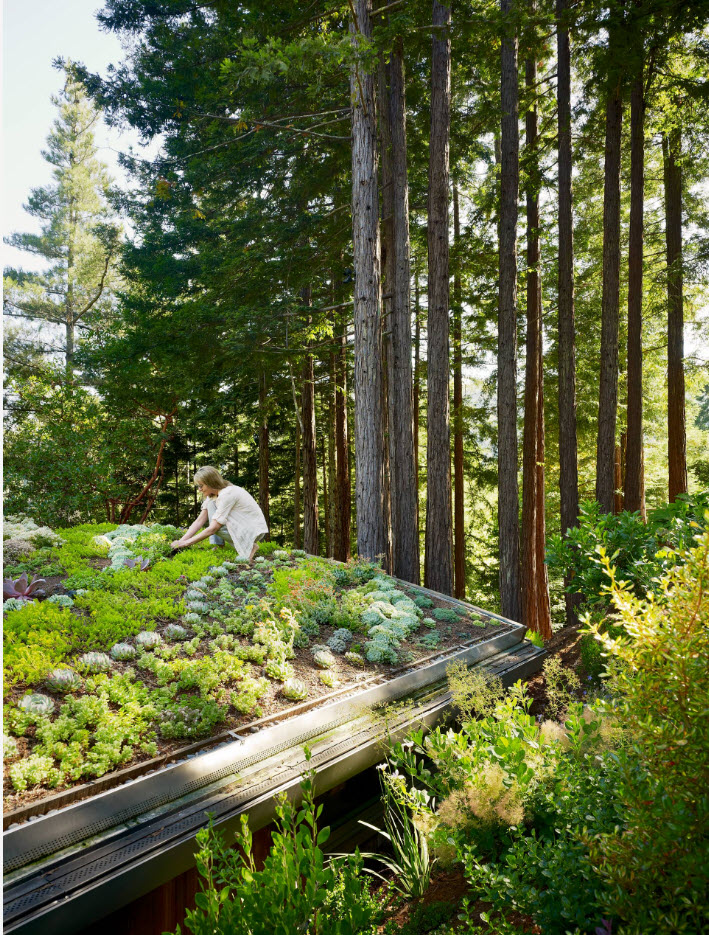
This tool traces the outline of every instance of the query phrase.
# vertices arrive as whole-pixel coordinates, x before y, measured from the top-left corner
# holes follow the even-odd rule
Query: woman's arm
[[[184,546],[193,544],[193,542],[188,540],[201,528],[208,522],[208,514],[206,509],[203,509],[195,521],[183,535],[179,540],[175,540],[171,544],[173,548],[179,548]]]
[[[181,548],[188,547],[213,535],[218,533],[223,524],[216,520],[212,520],[207,529],[200,533],[189,538],[185,537],[172,543],[173,548]]]

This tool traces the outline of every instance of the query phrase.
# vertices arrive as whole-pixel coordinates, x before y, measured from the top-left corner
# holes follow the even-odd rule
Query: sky
[[[117,62],[123,57],[120,43],[115,35],[100,31],[94,15],[102,6],[101,0],[3,0],[2,137],[2,225],[3,237],[14,231],[38,231],[38,223],[23,211],[23,206],[32,188],[46,184],[51,178],[51,167],[40,155],[55,116],[55,109],[49,98],[61,88],[61,72],[52,67],[52,61],[59,56],[84,63],[90,70],[104,73],[109,62]],[[96,134],[100,158],[106,163],[117,180],[125,178],[117,164],[117,154],[137,141],[132,134],[109,129],[102,125]],[[41,268],[43,261],[3,244],[3,265],[21,266],[27,269]]]

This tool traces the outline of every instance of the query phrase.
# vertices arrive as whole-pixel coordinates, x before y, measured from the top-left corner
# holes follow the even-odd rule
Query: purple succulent
[[[146,571],[150,564],[150,559],[146,558],[140,559],[134,559],[126,558],[124,561],[124,566],[128,568],[134,568],[138,567],[142,571]]]
[[[34,596],[44,595],[44,591],[38,590],[40,585],[46,584],[46,579],[35,577],[28,583],[27,573],[23,573],[17,580],[5,579],[3,583],[3,599],[6,600],[11,598],[27,600]]]

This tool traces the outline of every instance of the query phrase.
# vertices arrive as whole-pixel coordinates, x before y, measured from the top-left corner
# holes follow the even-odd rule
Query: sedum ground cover
[[[171,555],[170,543],[178,531],[172,526],[84,525],[52,532],[21,516],[11,523],[12,541],[6,552],[5,582],[24,574],[46,577],[45,595],[4,601],[5,777],[11,803],[93,777],[276,710],[328,692],[361,676],[363,672],[395,666],[484,632],[491,620],[402,588],[375,565],[359,561],[344,565],[265,542],[253,565],[227,549],[215,550],[205,544]]]

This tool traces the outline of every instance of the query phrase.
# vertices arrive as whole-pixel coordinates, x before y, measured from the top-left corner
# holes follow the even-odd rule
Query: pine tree
[[[44,157],[53,168],[53,181],[50,185],[33,189],[24,210],[41,221],[41,233],[14,233],[8,241],[11,245],[45,259],[49,265],[44,272],[7,271],[5,281],[5,314],[61,327],[64,333],[57,344],[53,327],[41,347],[45,353],[64,353],[67,379],[72,379],[78,328],[88,332],[98,325],[111,307],[111,291],[116,279],[115,263],[119,242],[119,232],[107,200],[111,182],[106,167],[98,160],[93,130],[99,117],[69,61],[64,67],[65,82],[60,94],[51,99],[60,112],[48,137]]]

